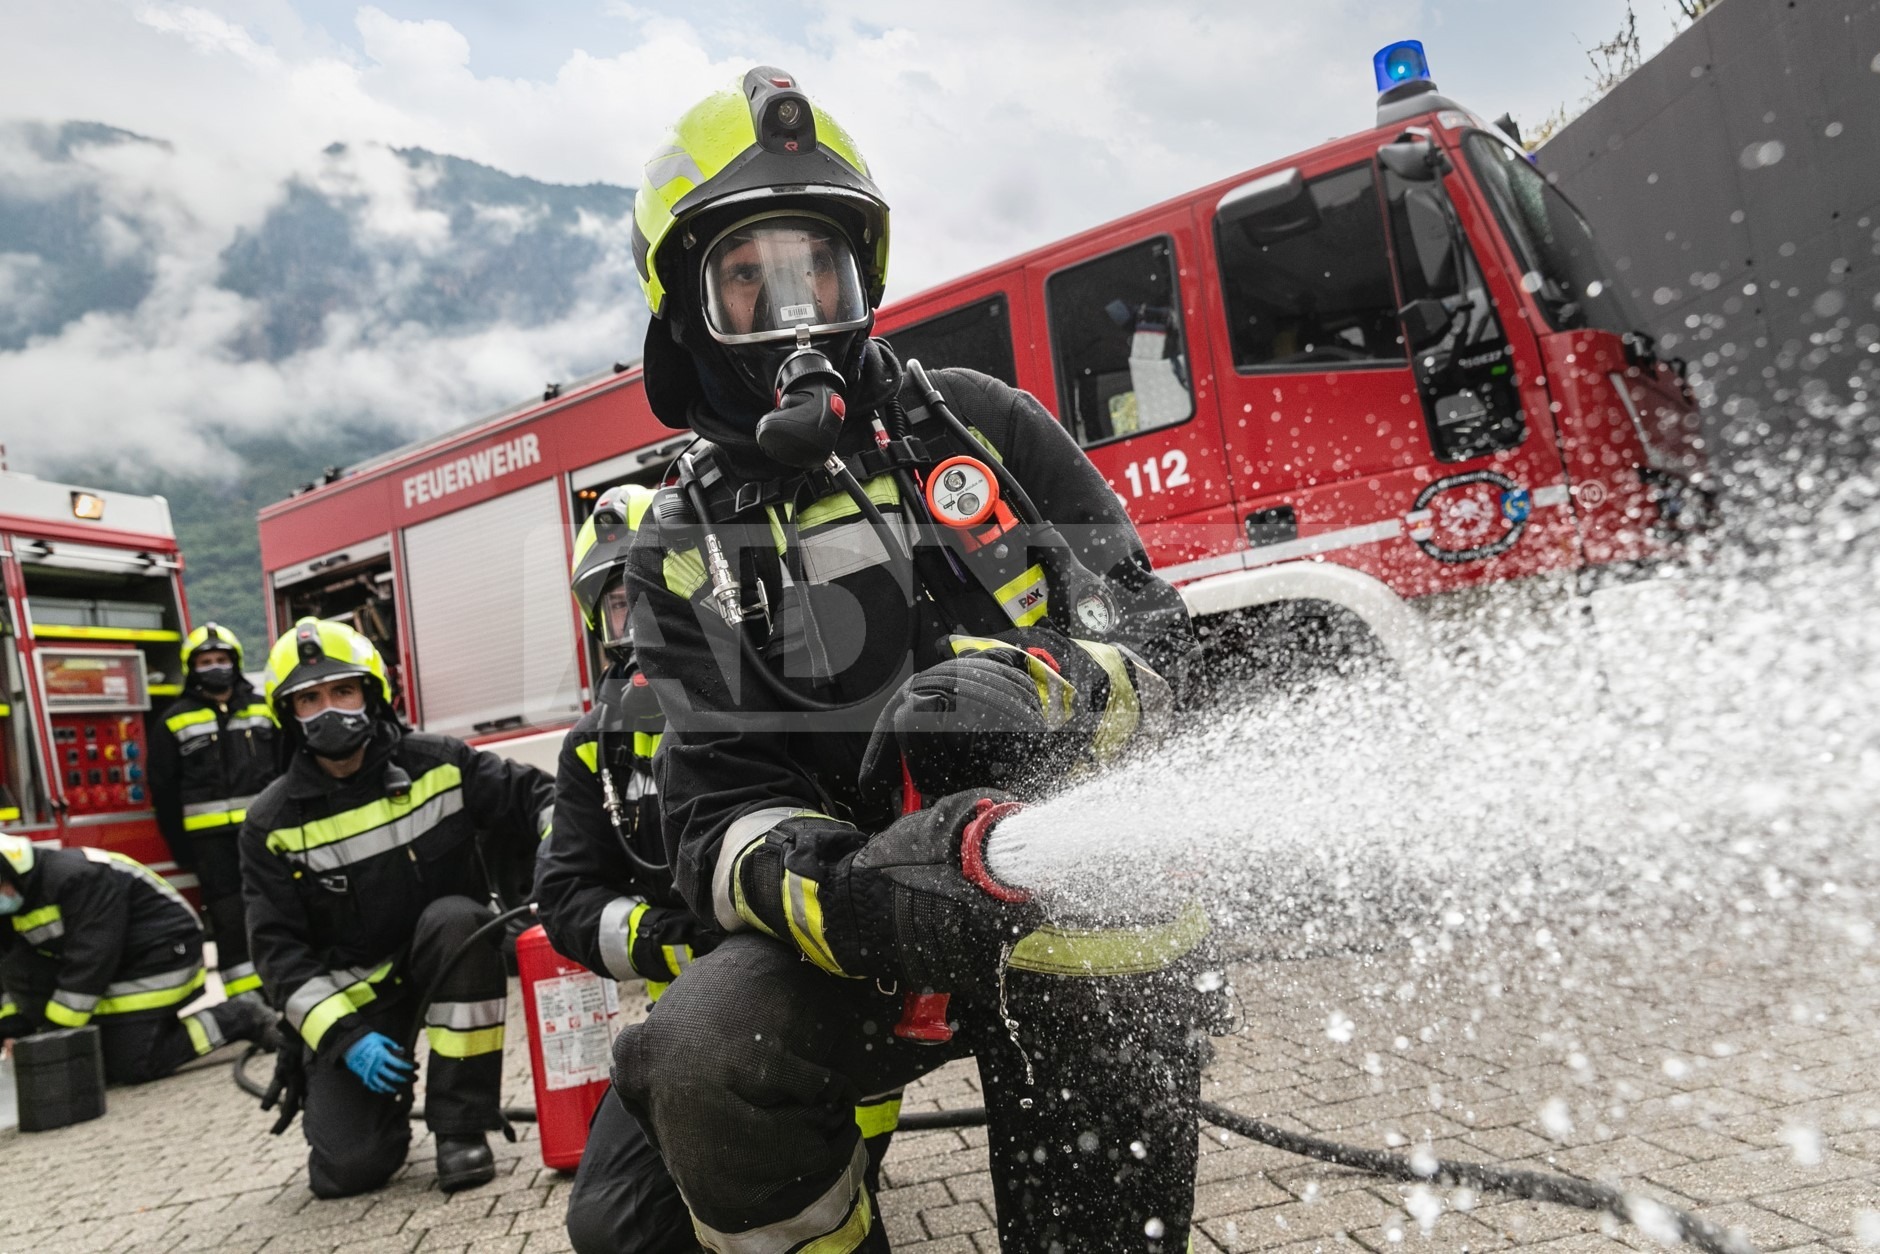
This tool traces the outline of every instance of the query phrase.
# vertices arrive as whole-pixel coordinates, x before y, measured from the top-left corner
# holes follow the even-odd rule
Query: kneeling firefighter
[[[237,636],[213,621],[195,628],[183,642],[184,694],[161,712],[150,740],[150,788],[159,826],[179,866],[195,870],[216,944],[219,975],[230,998],[259,989],[260,981],[248,954],[237,838],[248,804],[276,774],[275,724],[269,709],[242,674],[243,649]]]
[[[202,961],[203,929],[193,909],[165,879],[126,856],[93,848],[38,848],[21,836],[0,835],[0,912],[10,925],[0,932],[0,1040],[95,1023],[99,1030],[106,1076],[113,1083],[140,1083],[169,1075],[180,1066],[236,1038],[274,1047],[274,1016],[252,997],[237,999],[179,1018],[178,1010],[200,994],[206,979]]]
[[[885,1250],[851,1106],[966,1054],[977,1055],[988,1111],[994,1200],[1004,1249],[1112,1253],[1186,1248],[1197,1150],[1195,1106],[1212,1000],[1194,992],[1191,967],[1206,919],[1188,915],[1123,929],[1053,929],[1025,893],[986,874],[982,842],[1013,800],[1114,758],[1166,719],[1193,640],[1179,597],[1155,576],[1115,494],[1035,399],[974,371],[905,369],[885,343],[868,339],[888,257],[888,211],[851,139],[780,70],[763,66],[689,110],[647,166],[635,217],[636,256],[652,313],[644,364],[649,402],[661,420],[701,436],[652,505],[628,563],[637,654],[670,723],[655,764],[676,885],[692,907],[727,932],[616,1045],[614,1080],[624,1104],[647,1126],[690,1208],[698,1240],[713,1251]]]
[[[667,863],[652,765],[666,722],[634,657],[625,576],[630,546],[654,496],[652,489],[627,485],[604,493],[575,540],[571,589],[588,628],[600,645],[608,665],[596,687],[595,706],[569,731],[558,764],[554,826],[537,859],[537,913],[555,948],[601,975],[623,981],[643,979],[652,1001],[723,936],[715,922],[701,922],[677,892]],[[567,1228],[577,1254],[684,1254],[699,1249],[688,1213],[672,1178],[641,1128],[611,1091],[596,1110],[568,1203]],[[899,1093],[856,1107],[856,1120],[869,1148],[871,1188],[899,1109]]]
[[[489,905],[507,869],[532,860],[553,799],[548,775],[444,736],[407,731],[395,717],[383,659],[369,640],[346,625],[304,617],[272,646],[265,673],[265,694],[283,729],[288,758],[283,774],[250,804],[241,834],[245,898],[252,951],[267,996],[301,1040],[283,1050],[284,1080],[303,1109],[311,1189],[320,1197],[348,1196],[378,1188],[404,1163],[411,1135],[407,1114],[416,1065],[403,1051],[423,991],[477,928],[493,917]],[[424,1118],[436,1139],[439,1186],[448,1191],[485,1183],[495,1175],[485,1132],[503,1129],[499,1099],[507,986],[499,939],[493,934],[458,960],[423,1013],[430,1054]]]

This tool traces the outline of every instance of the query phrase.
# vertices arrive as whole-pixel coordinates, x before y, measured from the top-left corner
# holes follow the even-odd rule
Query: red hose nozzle
[[[995,899],[1009,904],[1021,904],[1031,901],[1030,891],[1005,885],[992,876],[985,862],[985,843],[993,828],[1000,820],[1023,809],[1023,805],[1017,802],[996,802],[987,797],[976,802],[974,815],[963,828],[961,850],[962,871],[966,879]]]

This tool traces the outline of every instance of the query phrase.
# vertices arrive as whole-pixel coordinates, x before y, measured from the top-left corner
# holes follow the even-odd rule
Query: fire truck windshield
[[[1477,131],[1465,137],[1464,149],[1523,268],[1522,285],[1533,294],[1555,330],[1590,328],[1625,334],[1645,326],[1593,237],[1590,227],[1566,198],[1528,161],[1495,137]]]

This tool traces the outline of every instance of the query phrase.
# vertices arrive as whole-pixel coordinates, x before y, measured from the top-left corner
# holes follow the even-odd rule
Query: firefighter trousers
[[[1006,973],[1003,1005],[993,989],[971,999],[955,993],[949,1018],[959,1025],[951,1043],[921,1046],[893,1036],[902,1001],[867,982],[833,978],[769,937],[746,931],[691,964],[643,1023],[626,1028],[616,1042],[614,1081],[623,1103],[643,1123],[688,1202],[701,1243],[720,1254],[796,1249],[810,1242],[832,1253],[889,1249],[875,1212],[853,1108],[868,1094],[889,1092],[957,1057],[976,1054],[987,1109],[989,1162],[1002,1249],[1073,1254],[1172,1254],[1186,1249],[1193,1202],[1199,1077],[1207,1046],[1202,1009],[1185,960],[1148,974],[1098,977]]]
[[[452,968],[423,1017],[430,1052],[424,1075],[425,1122],[436,1136],[501,1130],[500,1091],[507,985],[499,937],[492,934],[475,944]],[[302,1127],[310,1146],[309,1181],[315,1195],[329,1199],[366,1192],[384,1185],[405,1161],[411,1137],[408,1098],[373,1094],[336,1053],[307,1063]],[[395,961],[393,975],[379,985],[376,998],[357,1011],[371,1028],[401,1042],[408,1038],[423,991],[476,928],[493,917],[488,909],[466,897],[454,896],[434,900],[419,916],[408,954]]]
[[[179,1017],[178,1007],[198,997],[202,981],[200,945],[185,941],[177,945],[174,987],[144,992],[170,998],[168,1005],[128,1012],[104,1011],[93,1016],[89,1024],[98,1028],[106,1078],[112,1084],[139,1084],[166,1077],[188,1062],[205,1055],[234,1038],[243,1015],[223,1004]],[[59,964],[37,953],[17,946],[4,959],[4,981],[26,1022],[43,1031],[53,1026],[43,1011],[59,975]]]
[[[227,995],[231,997],[260,988],[260,981],[249,955],[238,846],[239,824],[189,834],[204,907],[216,945],[217,967]]]
[[[576,1254],[695,1254],[699,1247],[690,1216],[666,1166],[639,1124],[611,1089],[596,1108],[568,1202],[566,1228]],[[857,1125],[864,1130],[869,1166],[866,1183],[872,1197],[877,1190],[879,1167],[889,1145],[899,1094],[857,1108]]]

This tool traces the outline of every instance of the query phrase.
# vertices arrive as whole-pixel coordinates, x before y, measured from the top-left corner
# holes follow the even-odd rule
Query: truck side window
[[[1045,293],[1054,350],[1062,420],[1082,447],[1086,447],[1187,421],[1194,413],[1190,368],[1183,331],[1171,240],[1157,237],[1053,274],[1046,282]]]
[[[1434,451],[1441,462],[1457,462],[1518,446],[1526,436],[1511,348],[1486,287],[1479,265],[1440,184],[1408,182],[1385,170],[1384,189],[1407,318],[1417,312],[1414,305],[1425,304],[1430,338],[1413,346],[1412,362]]]
[[[961,366],[992,376],[1011,386],[1018,387],[1008,303],[1003,293],[885,334],[900,360],[918,359],[927,370]]]
[[[1381,214],[1369,163],[1311,179],[1291,201],[1275,205],[1268,196],[1238,207],[1230,194],[1216,216],[1215,232],[1233,356],[1237,370],[1339,370],[1355,365],[1404,365],[1407,356],[1401,340]]]

